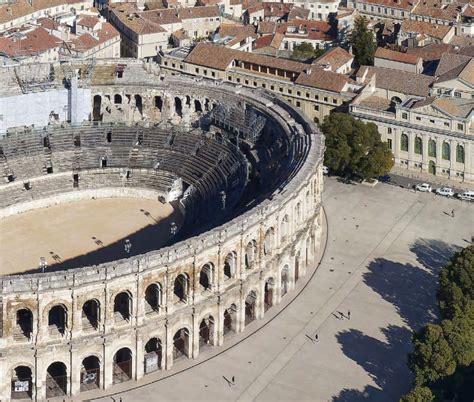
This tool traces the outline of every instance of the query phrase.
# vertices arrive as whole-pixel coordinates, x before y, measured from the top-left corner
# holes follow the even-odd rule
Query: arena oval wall
[[[40,400],[63,394],[73,396],[95,387],[106,389],[124,380],[138,380],[149,373],[159,370],[171,370],[176,359],[197,358],[203,348],[223,346],[230,334],[244,331],[253,321],[262,319],[268,310],[294,289],[296,282],[304,280],[308,267],[313,265],[321,244],[322,222],[321,210],[323,138],[316,126],[295,108],[276,96],[263,92],[177,77],[163,79],[154,76],[142,82],[90,84],[92,102],[104,122],[145,123],[166,119],[179,121],[183,125],[190,123],[198,100],[202,105],[244,101],[272,120],[274,128],[293,138],[297,147],[293,149],[291,171],[269,196],[239,216],[202,234],[146,254],[95,266],[77,268],[65,271],[6,276],[1,277],[1,308],[0,369],[2,376],[0,400],[11,400],[15,386],[29,388],[29,397]],[[53,308],[64,311],[62,332],[51,328],[48,321]],[[31,326],[26,337],[24,329],[18,327],[18,311],[31,318]],[[20,211],[24,199],[10,199],[11,214]],[[37,192],[34,207],[54,194]],[[96,311],[93,321],[83,315],[86,304]],[[178,116],[172,106],[177,97],[181,98],[183,107]],[[201,270],[208,272],[209,282],[205,288],[200,281]],[[126,317],[117,313],[121,307],[129,312]],[[120,104],[113,103],[116,94],[123,99]],[[157,95],[161,98],[161,110],[157,110]],[[31,372],[31,378],[21,378],[24,372]],[[96,189],[100,192],[101,182],[97,182]],[[98,95],[101,99],[100,110],[97,104]],[[53,181],[53,174],[46,178]]]

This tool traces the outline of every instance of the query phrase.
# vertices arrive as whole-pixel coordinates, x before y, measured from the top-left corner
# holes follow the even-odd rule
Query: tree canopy
[[[307,42],[302,43],[294,46],[292,56],[292,58],[299,59],[306,59],[315,58],[319,57],[326,52],[324,49],[315,49],[311,43]]]
[[[373,65],[375,51],[377,46],[375,40],[373,33],[368,29],[368,20],[364,17],[360,17],[355,19],[354,27],[349,37],[349,42],[352,47],[352,52],[354,55],[355,62],[359,65]]]
[[[434,324],[428,324],[413,336],[414,350],[409,356],[409,366],[415,375],[415,388],[408,394],[401,398],[401,402],[440,400],[461,401],[474,401],[474,334],[474,245],[471,245],[452,257],[447,265],[441,270],[437,298],[443,320],[440,325]],[[434,399],[429,399],[428,387]]]
[[[365,178],[370,178],[385,174],[393,167],[393,156],[386,143],[381,141],[381,137],[376,125],[372,123],[365,123],[346,114],[340,113],[334,113],[325,118],[321,128],[326,137],[325,165],[338,174],[358,174]]]

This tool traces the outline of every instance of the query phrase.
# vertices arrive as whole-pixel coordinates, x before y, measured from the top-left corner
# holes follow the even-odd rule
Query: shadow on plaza
[[[363,276],[364,283],[395,307],[405,326],[390,325],[380,329],[385,338],[385,342],[353,329],[340,332],[336,335],[345,355],[354,361],[368,373],[375,385],[366,385],[362,391],[355,389],[344,389],[331,400],[335,402],[385,401],[398,401],[401,396],[409,390],[412,379],[412,375],[407,366],[407,355],[412,349],[411,340],[412,332],[429,322],[438,319],[438,310],[436,304],[436,295],[439,271],[459,248],[438,240],[418,239],[410,248],[420,266],[408,263],[404,264],[382,258],[376,259],[369,264],[368,271]],[[365,313],[355,310],[352,315]]]

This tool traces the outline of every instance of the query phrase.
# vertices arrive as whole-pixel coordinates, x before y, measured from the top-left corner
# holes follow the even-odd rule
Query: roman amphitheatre
[[[323,220],[321,207],[323,138],[316,126],[295,108],[277,96],[268,93],[182,77],[162,76],[142,62],[128,60],[81,65],[53,65],[46,69],[40,88],[22,80],[22,72],[4,68],[2,79],[20,82],[23,94],[51,94],[65,90],[69,92],[71,125],[54,121],[59,110],[51,110],[49,124],[43,128],[26,126],[9,131],[0,142],[4,181],[0,186],[2,248],[0,370],[4,374],[0,390],[0,399],[81,399],[81,394],[95,390],[111,390],[123,383],[131,384],[161,371],[172,371],[175,362],[197,358],[202,351],[211,347],[225,348],[228,338],[253,326],[293,292],[296,285],[308,280],[307,274],[320,250]],[[85,111],[89,121],[79,123],[77,116]]]

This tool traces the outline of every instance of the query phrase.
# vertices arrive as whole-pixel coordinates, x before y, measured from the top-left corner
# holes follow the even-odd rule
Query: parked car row
[[[435,194],[447,197],[452,197],[457,196],[459,199],[467,201],[474,201],[474,191],[470,190],[465,191],[461,193],[456,194],[452,188],[446,187],[441,187],[434,190]],[[428,183],[420,183],[415,186],[415,190],[422,192],[433,192],[431,185]]]

